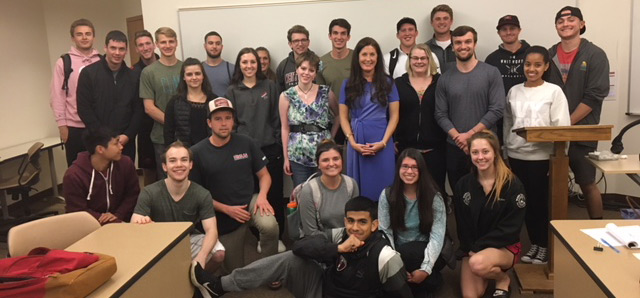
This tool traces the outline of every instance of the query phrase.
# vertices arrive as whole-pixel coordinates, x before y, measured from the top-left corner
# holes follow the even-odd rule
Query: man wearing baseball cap
[[[555,19],[555,26],[561,41],[549,49],[549,53],[552,60],[546,80],[560,86],[563,90],[568,101],[571,120],[571,125],[599,125],[603,101],[609,91],[609,63],[605,52],[600,48],[581,36],[587,30],[580,8],[567,6],[557,12]],[[598,142],[571,142],[569,149],[570,166],[575,176],[575,180],[580,187],[587,201],[587,209],[591,219],[601,219],[603,210],[601,194],[595,183],[595,168],[583,157],[590,152],[596,150]]]
[[[397,31],[396,36],[400,42],[399,46],[388,53],[385,54],[383,58],[385,63],[385,68],[391,77],[396,78],[402,76],[406,71],[406,65],[411,51],[416,44],[416,39],[418,35],[418,31],[416,21],[412,18],[408,17],[404,17],[398,21],[396,27]],[[434,60],[438,68],[438,72],[440,72],[438,59],[436,55],[432,53],[432,57],[429,58]]]
[[[226,249],[224,264],[225,269],[229,271],[244,266],[244,242],[247,229],[249,225],[256,227],[260,234],[263,256],[269,256],[277,252],[278,240],[278,224],[274,216],[274,210],[267,200],[267,194],[271,185],[271,178],[266,167],[267,159],[258,145],[250,138],[244,135],[233,133],[235,121],[235,111],[231,102],[225,98],[219,97],[209,102],[209,118],[207,122],[212,131],[212,135],[193,146],[193,169],[190,174],[190,179],[199,184],[210,191],[213,199],[213,204],[218,220],[218,229],[219,239]],[[254,193],[254,175],[258,179],[259,193]]]
[[[518,17],[514,15],[506,15],[500,18],[496,27],[498,34],[502,41],[497,50],[488,55],[485,60],[486,63],[495,66],[500,72],[503,82],[506,95],[511,87],[524,82],[526,79],[523,65],[525,57],[525,51],[531,46],[524,40],[520,40],[519,35],[521,31],[520,23]],[[501,144],[503,139],[502,118],[497,123],[497,133]]]

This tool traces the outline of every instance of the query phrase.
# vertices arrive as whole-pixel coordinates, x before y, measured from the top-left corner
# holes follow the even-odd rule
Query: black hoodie
[[[521,47],[514,53],[504,48],[502,43],[499,45],[498,49],[493,52],[486,57],[485,62],[486,63],[496,67],[500,72],[504,85],[506,95],[511,87],[526,81],[526,78],[524,74],[524,66],[525,52],[530,46],[525,40],[521,40]]]

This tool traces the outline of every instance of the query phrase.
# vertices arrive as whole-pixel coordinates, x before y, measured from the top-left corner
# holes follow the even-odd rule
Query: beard
[[[208,57],[214,59],[216,59],[220,57],[221,55],[221,51],[219,54],[215,55],[212,54],[208,51],[206,51]]]
[[[214,130],[212,130],[212,134],[216,136],[217,138],[222,139],[226,139],[230,137],[231,133],[231,131],[224,132],[220,133],[221,132],[217,132]]]
[[[455,55],[458,61],[465,62],[469,61],[473,56],[474,58],[475,53],[473,52],[468,55],[469,56],[463,57],[462,57],[457,53],[455,53]]]

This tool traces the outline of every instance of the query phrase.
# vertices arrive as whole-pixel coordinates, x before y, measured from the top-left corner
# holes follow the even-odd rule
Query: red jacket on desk
[[[136,203],[140,191],[138,178],[135,167],[130,158],[124,155],[117,161],[113,161],[106,175],[94,169],[91,163],[91,155],[87,152],[82,152],[65,173],[63,181],[63,195],[66,201],[66,212],[87,211],[97,219],[104,213],[109,212],[119,218],[113,222],[129,221]]]

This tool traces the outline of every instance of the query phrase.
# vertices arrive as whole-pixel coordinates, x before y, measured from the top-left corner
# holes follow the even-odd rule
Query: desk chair
[[[6,191],[8,195],[11,194],[13,200],[17,200],[22,199],[21,204],[23,205],[24,213],[27,217],[32,214],[29,208],[29,192],[33,189],[33,186],[39,182],[39,176],[41,169],[39,162],[39,154],[43,146],[42,142],[35,142],[28,150],[21,163],[15,176],[13,176],[0,180],[0,191]]]
[[[53,249],[64,249],[94,231],[98,229],[101,225],[93,216],[86,212],[82,211],[48,217],[21,224],[10,229],[8,235],[8,250],[11,257],[27,255],[33,248],[40,247],[45,247]]]

